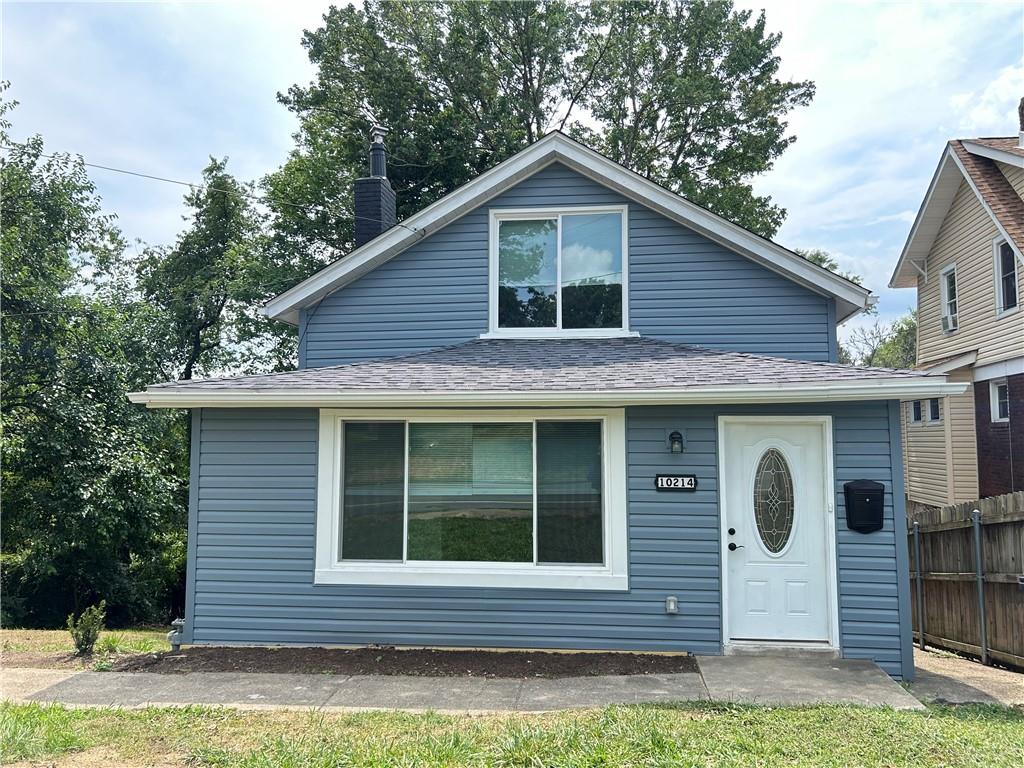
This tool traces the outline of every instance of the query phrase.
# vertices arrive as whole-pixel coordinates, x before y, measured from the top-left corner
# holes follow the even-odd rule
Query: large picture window
[[[546,413],[535,416],[458,412],[448,416],[422,412],[376,418],[324,411],[321,418],[317,544],[317,582],[549,586],[603,589],[625,588],[624,429],[621,411]]]
[[[578,208],[559,210],[492,211],[492,331],[509,335],[612,335],[627,331],[626,208],[622,206],[609,208]]]

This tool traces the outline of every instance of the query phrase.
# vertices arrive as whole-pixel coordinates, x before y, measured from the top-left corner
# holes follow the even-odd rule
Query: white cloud
[[[582,281],[592,278],[607,278],[621,271],[620,258],[609,249],[599,249],[589,245],[574,243],[562,249],[562,277],[563,283]]]
[[[830,250],[843,270],[858,272],[881,298],[880,310],[885,316],[903,311],[913,300],[913,292],[884,288],[943,146],[950,137],[1014,133],[1016,100],[1024,93],[1021,41],[1024,13],[1018,3],[959,3],[814,2],[743,0],[756,14],[765,4],[768,29],[784,33],[779,51],[783,77],[815,80],[818,93],[812,104],[791,114],[790,129],[799,139],[755,186],[790,211],[777,238],[787,246]],[[231,170],[243,178],[257,178],[280,164],[291,147],[296,121],[276,100],[276,93],[315,74],[300,43],[303,29],[318,27],[329,2],[261,2],[3,4],[2,67],[22,105],[13,113],[15,137],[41,132],[50,148],[80,151],[87,160],[184,180],[196,180],[209,155],[231,157]],[[128,236],[156,243],[172,241],[181,226],[183,188],[95,170],[90,173]]]
[[[994,79],[973,91],[955,94],[951,98],[951,103],[956,110],[962,113],[961,126],[963,130],[977,134],[995,125],[1013,125],[1017,119],[1017,102],[1024,94],[1024,59],[1019,63],[1003,68]]]
[[[913,291],[891,291],[885,287],[946,140],[971,135],[1010,135],[1016,132],[1016,103],[1022,94],[1021,34],[1024,12],[1018,3],[959,3],[769,2],[766,9],[767,28],[784,34],[779,49],[783,77],[814,80],[818,91],[811,105],[793,113],[789,129],[798,137],[773,170],[755,182],[755,189],[788,209],[788,218],[776,236],[785,245],[829,250],[844,270],[857,272],[880,298],[879,312],[883,317],[901,313],[914,301]],[[757,9],[762,3],[745,3]]]
[[[15,139],[41,133],[49,151],[66,150],[82,154],[87,161],[185,181],[197,180],[210,155],[230,157],[229,169],[242,179],[256,179],[281,163],[290,147],[297,120],[275,100],[277,92],[310,80],[314,72],[301,45],[302,30],[318,26],[328,2],[221,2],[217,3],[89,3],[5,4],[3,10],[3,73],[12,82],[11,95],[21,103],[12,114]],[[181,226],[185,188],[90,168],[108,211],[116,213],[125,235],[155,243],[171,242]]]

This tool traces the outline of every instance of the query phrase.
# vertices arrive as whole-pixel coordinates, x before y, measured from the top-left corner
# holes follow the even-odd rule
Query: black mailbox
[[[862,533],[868,533],[882,529],[883,525],[884,495],[884,486],[878,482],[867,480],[855,480],[844,484],[847,527],[852,530]]]

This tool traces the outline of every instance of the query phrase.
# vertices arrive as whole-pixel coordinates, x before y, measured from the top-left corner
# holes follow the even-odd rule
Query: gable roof
[[[1009,141],[1005,139],[983,139],[979,140],[953,140],[947,144],[889,283],[892,288],[916,287],[918,274],[924,272],[924,264],[961,183],[966,182],[990,217],[1002,236],[1013,246],[1019,258],[1024,254],[1024,203],[1003,174],[992,156],[996,150],[986,152],[987,143],[997,142],[1001,145]],[[1024,157],[998,148],[999,153],[1012,160],[1012,164],[1024,167]]]
[[[646,403],[806,402],[845,399],[889,399],[961,393],[967,385],[947,382],[945,377],[914,371],[859,367],[718,350],[639,337],[607,339],[480,339],[407,356],[273,374],[164,383],[129,395],[132,401],[154,407],[349,405],[360,407],[454,405],[465,407],[488,405],[620,405]]]
[[[428,236],[550,164],[558,162],[772,270],[818,293],[835,298],[837,307],[837,319],[841,321],[867,308],[872,300],[868,290],[691,202],[558,132],[553,132],[393,227],[265,304],[260,312],[275,319],[297,324],[300,309],[311,306],[332,292],[355,280],[400,253],[414,243]]]
[[[1019,167],[1024,168],[1024,148],[1019,137],[990,137],[986,138],[965,139],[960,142],[973,153]]]

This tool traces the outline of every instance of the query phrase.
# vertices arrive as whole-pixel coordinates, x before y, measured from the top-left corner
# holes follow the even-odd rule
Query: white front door
[[[723,508],[723,555],[725,566],[726,641],[813,642],[829,643],[832,639],[833,598],[831,496],[828,489],[831,445],[826,439],[828,424],[826,418],[799,419],[723,417],[720,464]]]

